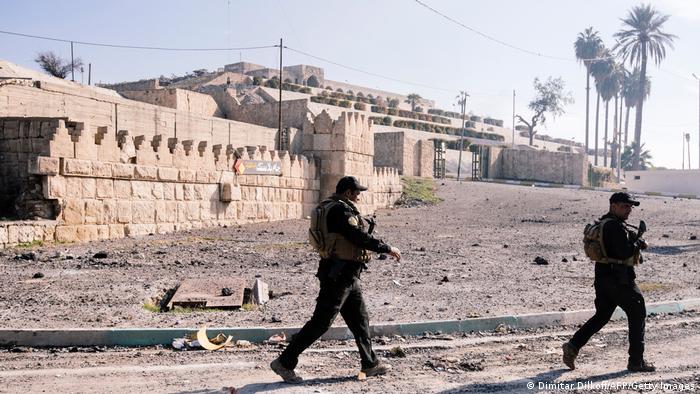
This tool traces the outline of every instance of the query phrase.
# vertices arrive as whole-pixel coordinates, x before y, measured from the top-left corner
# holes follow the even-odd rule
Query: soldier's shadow
[[[677,255],[696,250],[700,249],[700,244],[696,243],[692,244],[669,246],[653,246],[648,249],[647,252],[652,254],[667,255]]]
[[[587,383],[594,383],[620,377],[630,373],[626,370],[581,378],[574,380],[555,381],[563,374],[570,371],[567,369],[559,369],[541,373],[533,377],[518,379],[510,381],[494,383],[475,383],[452,389],[440,392],[445,394],[462,393],[467,393],[471,392],[480,393],[486,392],[491,393],[505,392],[503,393],[530,393],[544,391],[550,392],[555,391],[561,391],[551,386],[548,388],[545,384],[555,384],[568,385],[577,389],[578,382]],[[528,383],[534,383],[534,388],[528,388]]]
[[[328,384],[341,383],[353,381],[357,381],[356,376],[339,376],[335,377],[310,379],[305,379],[301,384],[289,384],[281,382],[267,383],[254,383],[243,386],[237,389],[236,394],[242,394],[264,392],[281,389],[287,389],[291,392],[308,392],[311,387],[317,386],[323,384]]]

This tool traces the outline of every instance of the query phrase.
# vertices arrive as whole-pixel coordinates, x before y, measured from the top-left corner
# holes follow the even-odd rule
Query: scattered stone
[[[549,264],[548,260],[540,256],[537,256],[534,260],[534,262],[538,265],[547,265]]]
[[[29,252],[27,253],[23,253],[15,256],[14,259],[17,260],[22,260],[35,261],[36,259],[36,254],[33,252]]]
[[[34,280],[35,279],[39,279],[44,277],[45,276],[42,272],[38,272],[33,275]]]
[[[418,251],[425,252],[426,251],[425,247],[422,246],[418,248],[415,250]]]
[[[687,267],[687,263],[684,262],[682,265],[683,267]]]
[[[576,256],[573,256],[572,259],[572,261],[578,261]]]
[[[458,366],[461,370],[468,371],[483,371],[484,369],[484,360],[480,360],[476,361],[468,360],[465,357],[458,365]]]
[[[440,282],[442,283],[449,282],[449,280],[448,276],[444,276],[441,280]]]
[[[478,247],[481,245],[479,243],[475,243],[470,246],[474,247]]]
[[[399,346],[394,346],[396,347],[392,347],[388,352],[388,357],[405,358],[406,354],[404,350]]]
[[[689,240],[697,240],[697,236],[695,235],[691,235],[689,238]]]
[[[108,253],[105,251],[99,251],[93,255],[93,258],[98,259],[104,259],[108,257]]]
[[[669,238],[669,235],[667,234],[662,234],[662,238]]]
[[[281,323],[282,321],[279,317],[275,316],[273,316],[270,318],[270,322],[273,323]]]
[[[378,259],[381,260],[386,260],[388,258],[386,254],[381,253],[378,255]]]
[[[503,247],[504,248],[509,248],[509,245],[508,244],[504,244]]]
[[[569,261],[568,260],[565,256],[561,261],[565,263]]]

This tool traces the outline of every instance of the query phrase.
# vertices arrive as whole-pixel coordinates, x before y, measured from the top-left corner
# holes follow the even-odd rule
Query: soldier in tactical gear
[[[643,359],[646,310],[644,299],[639,288],[636,284],[634,266],[641,262],[640,250],[646,249],[649,245],[634,231],[629,229],[626,222],[634,206],[641,205],[627,193],[617,192],[610,197],[610,212],[601,217],[602,245],[605,257],[595,262],[595,275],[594,284],[596,297],[595,302],[596,312],[574,335],[570,340],[563,345],[563,362],[572,370],[576,368],[574,362],[580,349],[587,343],[590,338],[607,324],[617,306],[621,307],[627,315],[629,327],[629,355],[628,370],[634,372],[655,372],[655,366]]]
[[[273,371],[282,377],[285,382],[294,383],[302,382],[302,378],[294,372],[300,354],[326,332],[339,312],[354,336],[361,358],[361,370],[367,377],[384,374],[391,369],[390,365],[380,363],[371,347],[368,316],[363,298],[359,280],[361,272],[370,258],[368,251],[387,253],[397,260],[401,259],[400,250],[373,237],[365,228],[365,221],[361,216],[355,205],[361,192],[367,190],[355,177],[345,176],[338,181],[336,188],[336,193],[330,197],[332,201],[327,213],[327,234],[323,234],[329,244],[329,254],[320,260],[317,276],[320,282],[320,291],[312,317],[294,337],[281,355],[270,364]]]

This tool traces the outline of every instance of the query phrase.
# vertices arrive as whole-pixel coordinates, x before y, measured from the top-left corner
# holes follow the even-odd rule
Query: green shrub
[[[339,106],[347,108],[351,108],[352,106],[351,102],[347,100],[343,100],[339,102]]]
[[[390,115],[398,115],[398,110],[394,107],[390,107],[392,108],[388,108],[387,113]]]
[[[362,111],[366,110],[366,105],[362,103],[357,102],[355,103],[354,104],[354,109],[358,110],[362,110]]]
[[[421,113],[423,112],[423,108],[419,106],[417,106],[414,108],[414,112]]]
[[[334,98],[329,98],[326,103],[328,104],[337,106],[338,104],[338,100]]]
[[[262,78],[258,76],[255,76],[253,79],[253,85],[260,86],[262,83]]]
[[[374,105],[376,106],[372,106],[371,109],[372,112],[386,114],[387,112],[387,108]]]
[[[388,116],[385,116],[382,120],[382,124],[387,125],[385,126],[390,126],[392,123],[392,118]]]
[[[303,87],[299,89],[299,92],[307,94],[311,94],[312,92],[311,88],[309,87]]]

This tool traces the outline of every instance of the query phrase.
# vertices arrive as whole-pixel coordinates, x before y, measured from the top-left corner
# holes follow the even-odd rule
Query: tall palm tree
[[[626,109],[625,118],[625,124],[624,128],[625,132],[624,139],[624,146],[627,146],[628,138],[628,130],[630,109],[636,107],[639,100],[638,98],[640,85],[639,80],[641,76],[639,67],[635,67],[631,74],[627,69],[623,80],[622,95],[623,96]],[[647,76],[645,83],[644,99],[648,98],[650,93],[650,80]]]
[[[608,154],[608,132],[609,108],[610,100],[617,97],[619,90],[619,70],[614,61],[611,61],[611,65],[607,75],[602,75],[597,86],[597,88],[605,104],[605,128],[603,142],[604,140],[604,166],[607,167],[608,161],[607,162]],[[613,125],[615,124],[617,120],[616,116],[614,119]],[[615,113],[617,113],[617,107],[615,104]],[[613,133],[616,128],[613,126]]]
[[[590,27],[579,33],[574,45],[575,53],[578,61],[583,63],[586,68],[586,109],[585,132],[585,146],[586,152],[588,152],[589,146],[589,98],[590,88],[591,66],[595,58],[597,58],[603,48],[603,43],[597,31],[594,31],[592,27]]]
[[[598,166],[598,150],[599,152],[598,144],[599,140],[598,136],[599,124],[599,113],[601,94],[600,88],[604,81],[610,73],[613,66],[612,55],[609,50],[603,47],[599,54],[599,59],[591,64],[591,73],[594,78],[595,85],[597,93],[595,130],[594,141],[594,147],[595,151],[594,156],[594,165]]]
[[[670,16],[661,14],[649,5],[641,5],[633,8],[623,20],[623,29],[613,35],[619,40],[615,48],[625,61],[629,61],[630,65],[640,65],[639,92],[645,91],[644,84],[646,80],[647,64],[648,56],[653,59],[657,67],[666,56],[666,46],[673,48],[673,41],[677,36],[662,31],[663,26]],[[634,152],[633,163],[634,169],[639,169],[640,148],[644,95],[640,94],[636,108]]]

